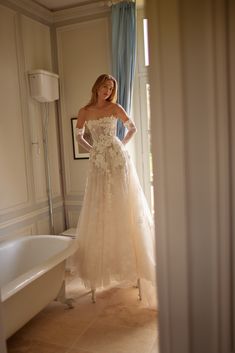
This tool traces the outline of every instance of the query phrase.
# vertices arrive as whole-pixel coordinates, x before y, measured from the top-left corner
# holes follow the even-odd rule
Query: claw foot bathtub
[[[76,249],[74,240],[68,237],[49,235],[37,235],[33,236],[26,236],[7,242],[0,243],[0,278],[1,298],[3,310],[3,319],[5,338],[8,338],[53,300],[59,297],[61,301],[61,293],[64,293],[65,265],[66,259],[72,255]]]

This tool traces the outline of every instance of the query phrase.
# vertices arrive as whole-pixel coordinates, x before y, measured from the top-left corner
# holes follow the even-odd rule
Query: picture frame
[[[71,120],[72,139],[73,149],[73,155],[75,160],[82,159],[89,159],[89,152],[88,152],[81,146],[77,143],[76,136],[76,127],[77,119],[76,117],[72,117]],[[92,140],[90,132],[86,126],[85,125],[84,139],[85,139],[91,144],[92,144]]]

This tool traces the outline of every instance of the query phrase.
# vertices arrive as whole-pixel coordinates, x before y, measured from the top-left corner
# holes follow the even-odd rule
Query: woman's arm
[[[130,140],[137,131],[137,129],[134,123],[128,116],[125,110],[121,106],[117,104],[117,111],[116,113],[118,117],[119,118],[121,119],[124,125],[127,129],[128,131],[124,137],[122,141],[122,142],[124,145],[130,141]]]
[[[85,118],[85,110],[86,109],[82,108],[79,110],[78,117],[76,127],[76,139],[79,145],[80,145],[89,152],[91,151],[92,147],[84,138],[85,124],[86,119]]]

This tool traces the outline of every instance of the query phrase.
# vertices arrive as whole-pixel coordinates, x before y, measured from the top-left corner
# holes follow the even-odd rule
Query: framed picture
[[[89,152],[88,152],[81,146],[77,143],[76,136],[76,128],[77,118],[75,117],[73,118],[71,118],[72,139],[73,145],[73,149],[74,159],[89,159]],[[88,143],[92,145],[92,140],[91,135],[89,131],[85,125],[84,139],[87,140]]]

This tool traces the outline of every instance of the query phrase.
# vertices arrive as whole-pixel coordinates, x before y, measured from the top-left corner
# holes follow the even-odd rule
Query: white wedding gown
[[[153,220],[146,200],[138,179],[135,168],[125,147],[116,136],[116,126],[117,120],[113,115],[93,120],[89,120],[86,124],[92,136],[93,147],[90,153],[89,169],[83,204],[77,227],[78,250],[76,256],[77,271],[85,286],[92,289],[108,286],[113,283],[118,283],[125,286],[129,284],[136,284],[137,279],[143,279],[155,284],[156,269]]]

